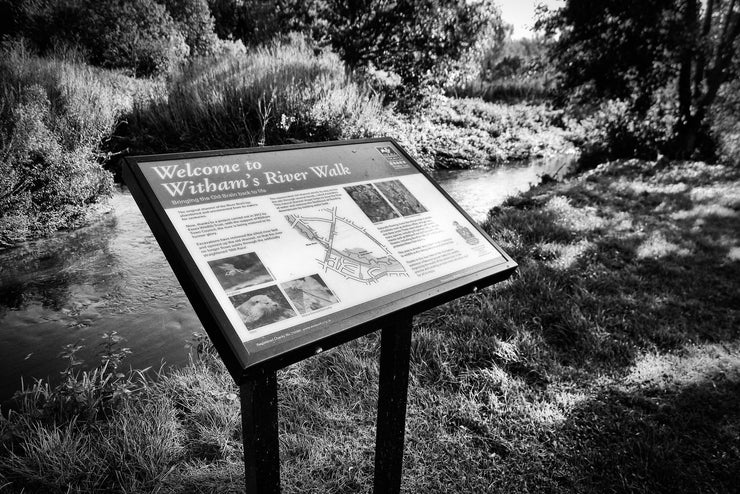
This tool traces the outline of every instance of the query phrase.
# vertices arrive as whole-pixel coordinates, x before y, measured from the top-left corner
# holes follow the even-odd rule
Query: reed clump
[[[381,99],[368,88],[354,81],[339,58],[329,51],[315,51],[301,36],[292,36],[286,40],[278,40],[246,52],[234,52],[197,60],[178,69],[168,78],[163,92],[137,102],[122,137],[132,153],[146,152],[183,151],[256,146],[301,141],[319,141],[372,136],[384,111]]]

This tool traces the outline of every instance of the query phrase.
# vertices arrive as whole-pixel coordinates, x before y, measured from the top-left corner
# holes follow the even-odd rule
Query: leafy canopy
[[[560,92],[570,97],[601,100],[616,99],[629,102],[633,112],[640,116],[647,114],[653,105],[666,103],[660,99],[667,97],[675,106],[671,140],[666,151],[681,157],[690,155],[701,144],[706,132],[707,115],[721,87],[735,77],[740,53],[740,0],[604,0],[597,2],[586,0],[567,0],[562,8],[544,14],[539,23],[553,40],[551,54],[561,70]]]

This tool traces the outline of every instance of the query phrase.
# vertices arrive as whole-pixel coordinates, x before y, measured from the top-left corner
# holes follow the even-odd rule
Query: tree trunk
[[[675,157],[685,159],[690,157],[696,149],[705,118],[721,86],[727,79],[734,52],[734,45],[740,34],[740,12],[735,11],[737,0],[730,0],[721,26],[712,66],[704,68],[706,63],[703,47],[693,50],[689,47],[682,49],[679,61],[680,65],[677,88],[679,105],[678,112],[679,119],[674,130],[673,149]],[[701,37],[699,32],[693,29],[697,27],[698,17],[696,0],[687,0],[684,21],[688,33],[696,35],[694,39],[700,43],[710,36],[714,2],[710,0],[706,6],[708,10],[705,14]],[[694,69],[692,92],[692,65]]]

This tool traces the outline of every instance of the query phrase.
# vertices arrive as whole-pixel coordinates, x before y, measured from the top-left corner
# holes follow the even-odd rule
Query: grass
[[[515,278],[416,316],[414,321],[403,486],[404,492],[686,492],[736,492],[740,481],[740,255],[740,173],[734,167],[690,162],[662,165],[634,160],[611,162],[560,183],[545,184],[493,210],[484,226],[521,265]],[[4,454],[0,456],[0,482],[8,491],[237,492],[244,488],[238,392],[219,360],[202,344],[200,358],[184,368],[162,373],[156,381],[121,375],[115,384],[134,387],[117,402],[88,400],[103,412],[59,419],[59,415],[11,412],[0,424]],[[280,431],[282,480],[284,492],[367,492],[371,491],[379,341],[374,333],[279,372]],[[32,400],[27,409],[45,409]]]
[[[403,114],[354,76],[333,52],[316,50],[298,35],[243,52],[229,50],[209,58],[196,59],[160,79],[135,79],[118,72],[89,67],[71,52],[45,59],[31,54],[21,45],[5,46],[0,85],[0,248],[12,247],[22,241],[79,226],[94,220],[112,185],[111,171],[118,172],[118,155],[176,152],[386,136],[396,137],[424,166],[442,168],[493,166],[503,162],[576,151],[571,143],[576,135],[564,122],[562,112],[553,110],[546,103],[496,104],[477,99],[432,96],[424,108]]]
[[[292,37],[243,54],[233,53],[195,62],[179,70],[169,78],[163,92],[153,92],[149,98],[139,101],[116,136],[115,149],[125,149],[132,154],[186,151],[386,136],[397,137],[425,166],[450,168],[493,165],[506,161],[574,151],[570,142],[571,132],[563,128],[561,112],[551,110],[545,103],[509,105],[487,103],[479,99],[458,99],[439,96],[431,98],[426,107],[411,114],[396,113],[394,106],[383,105],[381,95],[355,80],[337,56],[329,51],[315,52],[301,37]]]
[[[246,53],[229,53],[195,61],[177,70],[169,77],[162,93],[153,93],[150,98],[140,101],[127,119],[127,126],[119,132],[119,147],[125,147],[133,154],[214,149],[280,144],[297,141],[319,141],[368,136],[383,110],[380,98],[352,80],[339,58],[331,52],[315,52],[302,37],[293,36],[287,40],[277,40],[265,47],[256,48]]]
[[[148,84],[114,72],[96,69],[79,62],[72,53],[63,54],[50,58],[42,58],[32,55],[21,44],[0,47],[0,198],[0,249],[24,240],[48,234],[59,229],[80,226],[90,219],[90,213],[110,192],[113,178],[103,167],[102,143],[111,135],[125,109],[132,107],[133,95]]]
[[[479,98],[485,101],[494,103],[547,102],[552,99],[554,92],[554,81],[541,74],[532,75],[526,74],[519,74],[510,76],[497,78],[491,81],[486,81],[479,79],[469,81],[463,85],[452,89],[450,93],[456,97]]]

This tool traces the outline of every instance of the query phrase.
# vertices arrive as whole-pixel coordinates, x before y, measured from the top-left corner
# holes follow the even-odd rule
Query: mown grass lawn
[[[740,173],[736,167],[689,162],[658,166],[651,162],[627,161],[608,163],[563,182],[542,185],[492,211],[484,226],[521,265],[513,279],[417,316],[414,321],[403,490],[410,493],[471,492],[739,492],[740,478]],[[240,492],[244,487],[238,393],[218,360],[206,355],[188,367],[162,374],[157,381],[146,380],[129,398],[110,401],[104,412],[72,420],[53,407],[54,395],[27,394],[24,411],[0,422],[0,436],[6,449],[0,457],[0,485],[12,491]],[[285,492],[371,492],[379,342],[374,334],[284,369],[279,375],[282,480]]]

